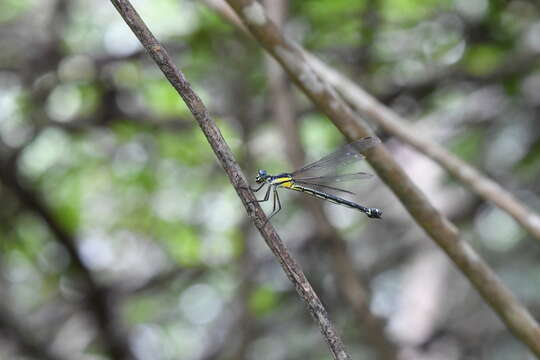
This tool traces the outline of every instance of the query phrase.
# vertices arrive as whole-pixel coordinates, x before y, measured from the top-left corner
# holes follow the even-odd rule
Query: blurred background
[[[70,0],[3,0],[0,7],[0,359],[330,359],[330,355],[315,323],[253,225],[191,114],[108,1]],[[270,13],[290,37],[359,84],[406,119],[418,133],[441,144],[494,179],[531,208],[540,211],[540,3],[535,0],[371,0],[299,1],[267,0]],[[282,212],[271,220],[305,271],[336,324],[352,357],[363,359],[533,359],[526,347],[514,338],[456,268],[411,219],[397,199],[377,177],[348,188],[358,193],[349,199],[384,211],[384,220],[371,220],[356,211],[281,191]],[[328,153],[344,143],[343,137],[286,78],[255,42],[232,22],[222,1],[134,0],[133,4],[205,102],[251,181],[260,167],[272,173],[291,170]],[[540,316],[540,247],[511,217],[464,189],[436,164],[383,131],[376,132],[431,202],[458,226],[466,238],[535,316]],[[366,164],[358,164],[359,170],[372,172]]]

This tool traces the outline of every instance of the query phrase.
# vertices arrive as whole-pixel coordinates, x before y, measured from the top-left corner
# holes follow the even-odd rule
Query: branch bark
[[[458,231],[444,216],[437,211],[394,160],[384,146],[378,146],[370,151],[367,155],[368,160],[379,175],[394,192],[414,219],[435,242],[441,247],[467,277],[516,337],[528,346],[540,358],[540,328],[532,316],[518,301],[468,243],[460,239]],[[341,99],[334,89],[315,72],[305,58],[304,53],[299,46],[285,38],[268,18],[262,6],[254,0],[227,0],[259,43],[282,65],[292,79],[304,92],[334,123],[346,137],[350,140],[372,135],[372,131]]]
[[[247,212],[267,244],[278,259],[286,274],[293,283],[298,293],[307,305],[310,312],[317,322],[334,358],[340,360],[350,359],[341,339],[329,318],[326,310],[298,264],[289,252],[271,224],[266,221],[266,216],[258,204],[254,195],[249,189],[249,185],[215,122],[211,119],[205,106],[199,97],[193,90],[183,74],[176,66],[167,52],[156,39],[128,0],[110,0],[122,17],[154,60],[163,73],[185,102],[197,121],[245,207]]]

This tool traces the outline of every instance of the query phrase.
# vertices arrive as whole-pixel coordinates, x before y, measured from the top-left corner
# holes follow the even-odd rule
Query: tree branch
[[[492,203],[509,214],[531,234],[535,239],[540,241],[540,216],[519,201],[512,195],[495,182],[485,176],[473,167],[449,152],[441,146],[424,137],[420,137],[416,131],[404,119],[382,104],[356,84],[341,74],[327,66],[312,55],[307,55],[308,61],[319,76],[336,88],[346,101],[357,111],[406,143],[412,146],[441,165],[452,175],[463,183],[471,190],[487,201]]]
[[[432,206],[421,191],[411,181],[400,166],[392,158],[384,146],[378,146],[367,153],[368,160],[379,175],[394,192],[415,220],[425,231],[449,256],[501,318],[508,328],[538,356],[540,356],[540,328],[532,316],[518,301],[468,243],[460,239],[458,231],[449,221]],[[341,99],[332,87],[320,78],[305,59],[304,53],[296,44],[285,38],[268,18],[260,4],[253,0],[226,0],[241,18],[252,34],[260,43],[284,68],[293,80],[304,92],[334,123],[345,136],[351,140],[372,135],[372,131]]]
[[[254,194],[249,190],[249,186],[231,151],[213,120],[209,116],[208,112],[198,95],[194,92],[182,73],[176,66],[167,52],[161,45],[147,27],[128,0],[110,0],[157,64],[171,84],[177,91],[193,114],[210,144],[220,163],[223,167],[252,220],[267,244],[279,260],[283,269],[308,307],[310,312],[318,323],[331,351],[334,358],[340,360],[350,359],[338,334],[330,320],[323,305],[298,264],[293,258],[270,223],[266,221],[266,216],[256,201]]]

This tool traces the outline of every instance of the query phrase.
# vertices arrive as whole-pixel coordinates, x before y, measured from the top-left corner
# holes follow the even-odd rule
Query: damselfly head
[[[261,183],[265,181],[268,177],[267,171],[262,169],[260,170],[258,170],[258,175],[257,175],[255,180],[257,183]]]
[[[366,213],[369,218],[382,218],[382,212],[380,209],[374,208],[369,208],[367,213]]]

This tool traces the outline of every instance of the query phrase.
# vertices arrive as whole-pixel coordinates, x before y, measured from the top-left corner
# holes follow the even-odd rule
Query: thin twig
[[[540,328],[528,311],[523,307],[489,267],[479,256],[470,245],[461,239],[455,226],[438,211],[432,205],[391,156],[384,146],[378,146],[367,153],[368,160],[379,175],[393,191],[414,219],[425,231],[448,255],[466,276],[519,340],[526,344],[536,355],[540,357]],[[284,37],[268,18],[262,6],[254,0],[226,0],[241,18],[252,34],[260,43],[284,68],[293,80],[304,92],[334,123],[343,134],[350,140],[372,135],[372,131],[342,100],[332,87],[319,76],[305,59],[304,53],[299,46]]]
[[[323,305],[298,264],[293,258],[270,223],[266,221],[266,217],[260,206],[256,203],[254,194],[249,190],[249,186],[230,149],[221,134],[219,129],[210,117],[206,108],[201,100],[193,90],[182,73],[176,66],[167,52],[161,45],[147,27],[128,0],[110,0],[142,44],[147,50],[171,84],[177,91],[193,114],[210,144],[220,163],[223,167],[252,220],[267,244],[279,260],[283,269],[308,307],[312,315],[317,321],[335,359],[344,360],[350,358]]]

